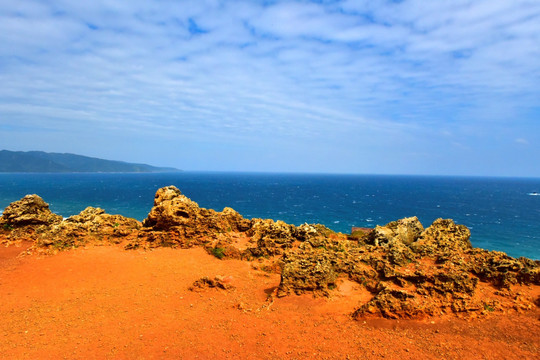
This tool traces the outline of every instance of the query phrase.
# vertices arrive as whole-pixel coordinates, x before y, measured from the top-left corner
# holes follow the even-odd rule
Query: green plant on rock
[[[2,226],[4,230],[9,231],[13,230],[14,229],[13,226],[7,223],[4,223],[6,224],[2,224],[4,225]]]
[[[223,259],[225,256],[225,249],[220,247],[216,247],[211,249],[211,254],[215,256],[215,257],[219,259]]]
[[[76,247],[75,246],[75,244],[73,242],[60,240],[52,243],[52,247],[53,249],[61,251]]]
[[[329,290],[333,290],[337,288],[337,285],[334,283],[330,283],[329,285],[328,283],[328,288]]]

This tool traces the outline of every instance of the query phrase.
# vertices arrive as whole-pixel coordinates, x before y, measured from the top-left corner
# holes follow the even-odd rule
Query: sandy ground
[[[114,247],[96,247],[69,251],[46,257],[31,256],[17,257],[23,248],[0,248],[0,358],[7,359],[332,359],[540,359],[540,313],[538,309],[522,314],[494,314],[487,318],[467,321],[453,317],[421,320],[376,320],[353,321],[348,316],[359,302],[369,295],[355,289],[355,284],[344,282],[336,296],[329,299],[315,299],[310,296],[291,296],[268,302],[268,296],[279,283],[279,276],[254,270],[250,263],[236,260],[218,260],[201,249],[179,250],[127,251]],[[195,280],[204,277],[226,276],[234,290],[207,289],[199,293],[188,290]]]

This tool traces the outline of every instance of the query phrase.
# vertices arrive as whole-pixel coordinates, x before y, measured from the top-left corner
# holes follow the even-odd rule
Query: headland
[[[157,190],[152,210],[143,222],[117,215],[111,215],[98,208],[87,208],[79,214],[66,219],[52,213],[42,198],[31,194],[7,206],[0,219],[0,242],[5,245],[0,262],[2,296],[6,301],[2,316],[6,320],[0,332],[4,337],[0,349],[13,358],[66,356],[68,350],[80,358],[101,340],[105,348],[95,353],[113,358],[166,356],[188,356],[235,358],[307,358],[314,356],[338,360],[352,354],[354,358],[419,358],[479,358],[483,356],[533,358],[539,347],[540,263],[526,258],[515,259],[503,253],[472,248],[469,229],[448,219],[439,219],[426,228],[414,217],[397,220],[386,225],[347,234],[336,233],[319,224],[297,226],[267,219],[246,219],[229,207],[220,212],[203,208],[171,186]],[[71,329],[81,335],[77,344],[62,344],[62,332]],[[101,338],[91,335],[92,330],[106,334]],[[463,341],[474,342],[476,346],[463,345]]]

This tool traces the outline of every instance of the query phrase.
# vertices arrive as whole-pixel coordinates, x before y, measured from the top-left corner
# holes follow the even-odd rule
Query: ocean
[[[304,223],[321,223],[336,231],[349,233],[352,226],[372,227],[405,217],[417,216],[426,228],[437,218],[452,218],[457,223],[466,225],[472,231],[471,241],[475,247],[503,251],[514,257],[523,256],[540,260],[540,179],[524,178],[352,175],[276,174],[256,173],[181,172],[177,173],[126,174],[0,174],[0,210],[27,194],[39,194],[50,206],[52,211],[65,217],[76,214],[88,206],[100,207],[112,214],[118,214],[143,220],[151,209],[155,192],[158,188],[174,184],[187,196],[202,206],[220,211],[225,207],[231,207],[247,218],[270,218],[298,225]]]

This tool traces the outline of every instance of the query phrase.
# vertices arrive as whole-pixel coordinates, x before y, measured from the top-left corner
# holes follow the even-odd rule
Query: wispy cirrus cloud
[[[332,1],[328,2],[292,1],[170,1],[90,2],[21,0],[14,3],[0,2],[0,109],[1,141],[6,148],[81,152],[97,156],[156,162],[190,169],[439,173],[497,173],[500,169],[482,168],[482,164],[459,165],[472,154],[492,156],[495,147],[503,162],[516,155],[508,138],[528,138],[530,156],[540,156],[539,114],[540,80],[540,4],[528,1]],[[453,167],[437,168],[438,160],[453,156]],[[529,168],[513,170],[516,175],[540,175]],[[34,137],[18,128],[36,128]],[[179,157],[176,152],[179,146],[185,156]],[[463,144],[457,152],[453,143]],[[337,160],[316,162],[316,158]]]

